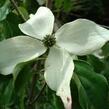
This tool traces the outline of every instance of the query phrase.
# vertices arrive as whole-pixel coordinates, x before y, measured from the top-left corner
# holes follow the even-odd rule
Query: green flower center
[[[54,44],[55,46],[56,41],[56,37],[55,39],[54,35],[46,35],[46,37],[44,37],[44,39],[42,41],[45,47],[49,48],[53,46]]]

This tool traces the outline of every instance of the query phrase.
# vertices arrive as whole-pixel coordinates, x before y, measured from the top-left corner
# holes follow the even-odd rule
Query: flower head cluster
[[[84,19],[80,19],[64,24],[56,33],[52,34],[54,25],[54,16],[50,9],[49,9],[45,7],[40,7],[37,11],[35,15],[31,15],[29,20],[22,24],[19,24],[19,27],[22,32],[28,36],[19,36],[5,40],[5,41],[0,42],[0,73],[6,75],[13,73],[13,71],[18,64],[24,62],[31,60],[45,53],[48,48],[50,49],[48,56],[45,63],[45,72],[44,76],[47,83],[49,87],[53,90],[55,90],[57,95],[60,96],[63,102],[66,109],[71,109],[71,104],[72,102],[70,88],[70,81],[72,77],[74,68],[74,63],[71,55],[69,54],[78,55],[86,55],[94,52],[102,47],[109,39],[109,31],[106,29],[89,20]]]

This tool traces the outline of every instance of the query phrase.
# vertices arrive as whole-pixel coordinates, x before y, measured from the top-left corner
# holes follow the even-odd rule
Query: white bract
[[[61,97],[62,100],[66,109],[71,109],[71,105],[72,101],[71,98],[70,85],[70,81],[72,77],[74,68],[74,62],[73,64],[72,54],[75,55],[84,55],[89,54],[98,50],[109,40],[109,32],[107,29],[103,28],[95,23],[91,21],[84,19],[79,19],[69,23],[67,23],[60,28],[54,35],[52,35],[53,31],[54,21],[54,16],[50,10],[48,8],[44,7],[40,7],[37,11],[35,15],[31,15],[29,20],[28,21],[24,23],[19,25],[20,30],[25,34],[29,36],[19,36],[5,40],[1,42],[0,43],[0,73],[6,75],[13,73],[13,71],[17,64],[31,60],[45,53],[47,49],[46,43],[51,44],[53,45],[48,46],[50,50],[47,58],[45,64],[45,72],[44,76],[47,83],[49,87],[53,90],[57,92],[56,94]],[[57,39],[55,40],[44,40],[48,37],[52,39]]]
[[[46,1],[47,0],[37,0],[37,1],[39,5],[43,5]]]
[[[102,49],[100,49],[96,51],[92,54],[95,56],[100,59],[106,58],[105,57],[103,54],[103,53]]]

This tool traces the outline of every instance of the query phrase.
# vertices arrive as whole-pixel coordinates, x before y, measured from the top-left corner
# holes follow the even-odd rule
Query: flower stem
[[[14,0],[10,0],[10,1],[13,5],[18,14],[19,14],[24,21],[26,21],[27,20],[19,9],[15,1]]]

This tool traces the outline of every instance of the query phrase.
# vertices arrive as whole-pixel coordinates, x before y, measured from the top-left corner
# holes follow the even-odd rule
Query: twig
[[[52,7],[52,0],[46,0],[46,8],[47,6],[50,10]]]
[[[27,104],[28,108],[31,108],[31,102],[33,99],[34,92],[34,88],[36,83],[36,74],[34,74],[32,80],[31,86],[28,99]]]
[[[46,86],[46,84],[45,82],[40,92],[39,93],[33,100],[30,104],[34,104],[39,98],[43,92]]]
[[[21,17],[25,22],[27,20],[19,9],[15,1],[14,0],[10,0],[10,1],[13,5],[17,12]]]
[[[34,109],[32,108],[33,104],[34,103],[30,103],[34,100],[34,95],[35,93],[34,92],[36,83],[37,75],[38,74],[34,74],[32,78],[32,81],[31,86],[29,91],[29,95],[28,99],[27,104],[28,109]],[[36,64],[34,65],[32,70],[35,71],[39,72],[40,71],[42,66],[41,65],[43,61],[44,60],[40,61],[42,60],[38,60]],[[39,58],[40,58],[44,56],[40,56]]]

